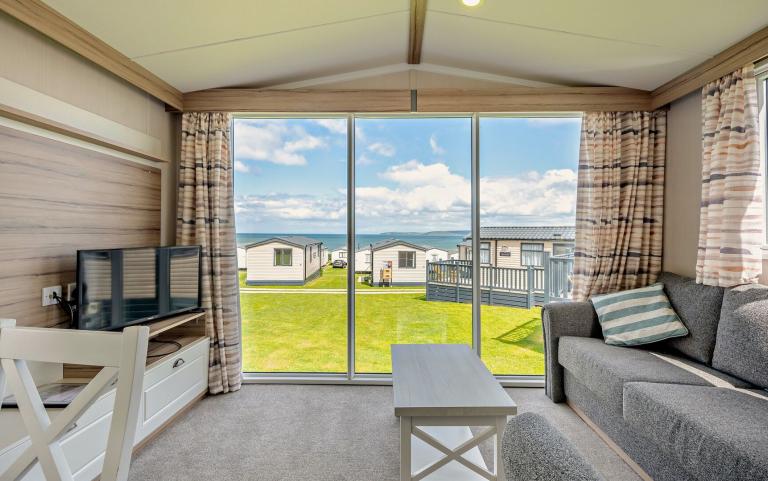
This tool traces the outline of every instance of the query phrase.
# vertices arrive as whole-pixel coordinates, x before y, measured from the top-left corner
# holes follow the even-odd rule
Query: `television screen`
[[[92,330],[109,330],[120,329],[129,325],[165,317],[195,309],[200,308],[200,246],[177,246],[173,247],[160,247],[78,251],[77,262],[77,328]]]

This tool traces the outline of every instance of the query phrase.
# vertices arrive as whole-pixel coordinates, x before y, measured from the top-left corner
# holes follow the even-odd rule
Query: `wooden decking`
[[[484,266],[480,267],[480,299],[482,304],[527,308],[538,306],[553,301],[570,299],[570,278],[573,266],[573,259],[569,257],[552,257],[545,253],[543,267],[511,268]],[[472,261],[453,261],[427,263],[426,292],[428,301],[459,302],[468,303],[472,302]]]

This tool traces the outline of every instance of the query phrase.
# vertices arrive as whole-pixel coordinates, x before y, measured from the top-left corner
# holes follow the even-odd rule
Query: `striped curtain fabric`
[[[702,92],[702,193],[696,279],[698,283],[726,287],[747,283],[756,283],[762,271],[761,247],[764,241],[763,195],[759,139],[757,89],[753,66],[749,65],[705,86]]]
[[[661,269],[662,249],[663,200],[666,136],[666,111],[649,112],[597,112],[585,114],[582,123],[577,198],[575,255],[573,278],[573,298],[584,301],[593,295],[647,286],[655,281]]]
[[[193,112],[182,115],[181,148],[179,171],[177,215],[177,243],[181,245],[202,245],[202,306],[206,311],[206,330],[211,339],[209,355],[209,393],[216,394],[239,390],[241,383],[241,330],[234,215],[233,162],[230,153],[230,113]]]

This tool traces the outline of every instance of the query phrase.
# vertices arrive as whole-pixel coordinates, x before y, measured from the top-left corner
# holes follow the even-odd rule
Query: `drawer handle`
[[[175,360],[172,367],[175,368],[176,368],[184,364],[185,362],[186,361],[182,358],[179,358]]]
[[[77,422],[75,422],[66,430],[65,434],[71,432],[77,428],[78,426]]]

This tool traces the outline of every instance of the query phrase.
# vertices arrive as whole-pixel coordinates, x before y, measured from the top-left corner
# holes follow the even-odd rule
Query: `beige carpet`
[[[207,398],[199,403],[136,455],[132,464],[130,480],[195,481],[235,481],[239,480],[262,481],[395,481],[399,479],[399,444],[398,421],[393,415],[391,387],[291,385],[245,385],[240,392]],[[620,481],[640,479],[566,406],[553,404],[545,397],[542,389],[508,389],[510,396],[517,402],[520,412],[533,411],[552,419],[607,479]]]

